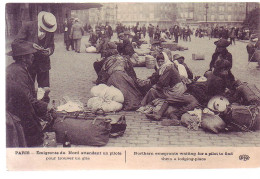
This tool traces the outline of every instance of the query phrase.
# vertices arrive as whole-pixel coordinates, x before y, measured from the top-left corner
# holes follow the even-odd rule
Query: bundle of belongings
[[[91,94],[93,97],[89,99],[87,105],[90,109],[95,111],[96,110],[101,109],[105,112],[114,112],[119,111],[122,109],[124,101],[124,97],[121,91],[113,86],[110,86],[110,87],[104,84],[100,84],[91,88]]]

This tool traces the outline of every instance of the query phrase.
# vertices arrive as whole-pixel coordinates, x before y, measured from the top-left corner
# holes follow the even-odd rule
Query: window
[[[192,19],[193,19],[193,12],[190,12],[189,14],[189,18]]]
[[[215,16],[213,15],[211,15],[211,20],[214,21],[215,21]]]
[[[223,6],[219,6],[219,11],[224,11],[225,9],[225,7]]]
[[[219,15],[219,19],[222,20],[224,20],[224,15]]]
[[[228,15],[228,21],[231,21],[231,15]]]

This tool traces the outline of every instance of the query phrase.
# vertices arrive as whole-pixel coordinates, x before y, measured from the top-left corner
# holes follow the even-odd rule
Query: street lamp
[[[206,12],[206,23],[207,25],[207,20],[208,8],[209,8],[208,3],[205,4]]]

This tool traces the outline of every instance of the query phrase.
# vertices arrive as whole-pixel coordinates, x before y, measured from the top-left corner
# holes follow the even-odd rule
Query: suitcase
[[[227,113],[224,116],[226,122],[232,126],[240,131],[244,131],[249,132],[253,131],[258,130],[260,129],[260,107],[255,105],[248,106],[235,104],[230,104],[227,109]]]
[[[260,90],[253,84],[243,83],[237,87],[236,92],[234,96],[244,105],[253,105],[255,104],[260,105]]]
[[[58,117],[55,121],[53,128],[56,133],[57,137],[57,142],[59,143],[63,143],[64,138],[65,134],[65,131],[67,131],[67,135],[71,143],[71,144],[78,145],[100,146],[103,146],[107,144],[109,140],[109,138],[111,127],[110,120],[103,118],[95,117],[97,118],[91,118],[94,120],[87,120],[85,119],[68,117],[64,116],[65,117]]]

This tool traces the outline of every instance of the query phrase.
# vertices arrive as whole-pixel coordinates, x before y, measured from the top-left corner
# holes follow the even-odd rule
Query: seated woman
[[[100,72],[98,74],[97,84],[99,84],[103,83],[109,86],[113,85],[113,86],[117,88],[123,93],[124,97],[124,105],[123,109],[126,110],[134,110],[140,107],[140,105],[142,98],[141,92],[139,91],[138,86],[136,82],[136,75],[132,65],[130,61],[118,54],[117,50],[115,49],[110,49],[110,51],[113,51],[112,55],[107,57],[107,58],[102,67]],[[107,49],[107,53],[109,54],[109,49]]]
[[[147,114],[147,117],[156,120],[161,120],[161,118],[165,113],[170,105],[175,107],[175,110],[171,110],[169,113],[169,117],[176,120],[180,119],[181,115],[188,111],[193,109],[198,106],[198,102],[192,95],[188,94],[184,94],[186,90],[186,85],[182,82],[179,74],[174,65],[168,60],[165,62],[163,53],[156,57],[159,69],[156,71],[159,75],[158,81],[148,92],[142,101],[143,106],[148,104],[158,97],[165,100],[160,110],[155,114]]]

